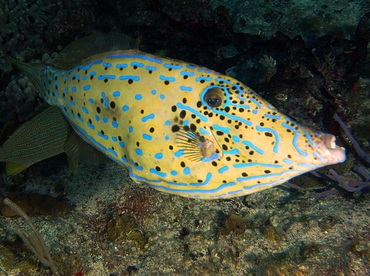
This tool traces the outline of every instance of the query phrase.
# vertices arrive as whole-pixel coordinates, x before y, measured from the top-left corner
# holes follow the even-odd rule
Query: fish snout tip
[[[330,134],[328,134],[322,133],[322,145],[320,155],[327,160],[328,163],[333,164],[345,162],[346,158],[345,148],[337,145],[336,142],[336,137]]]

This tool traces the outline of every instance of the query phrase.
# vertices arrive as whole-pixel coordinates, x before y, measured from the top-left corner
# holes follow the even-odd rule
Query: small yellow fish
[[[135,181],[144,182],[161,191],[182,196],[206,199],[229,198],[249,194],[279,185],[296,176],[320,167],[345,161],[345,150],[335,145],[335,137],[303,127],[277,110],[248,87],[237,80],[203,67],[177,60],[163,58],[135,50],[124,50],[136,44],[126,36],[117,34],[101,35],[97,34],[72,43],[50,65],[28,64],[13,60],[11,61],[22,69],[36,86],[41,96],[51,105],[58,106],[79,136],[116,162],[128,168],[130,175]]]

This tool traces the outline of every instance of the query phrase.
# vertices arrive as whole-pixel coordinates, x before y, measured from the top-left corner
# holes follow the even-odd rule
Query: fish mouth
[[[345,148],[341,147],[336,144],[336,137],[330,134],[321,133],[321,144],[319,147],[318,152],[325,160],[326,158],[326,162],[332,164],[344,162],[346,159]]]

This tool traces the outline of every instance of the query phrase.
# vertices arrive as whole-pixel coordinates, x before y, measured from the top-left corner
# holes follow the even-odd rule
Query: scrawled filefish
[[[130,175],[135,181],[147,183],[157,190],[182,196],[208,199],[236,197],[267,189],[283,183],[296,176],[317,168],[345,161],[345,150],[335,145],[335,137],[303,127],[277,110],[248,87],[237,80],[203,67],[177,60],[163,58],[135,50],[125,50],[125,45],[134,44],[124,35],[110,34],[106,35],[94,35],[75,42],[68,46],[51,65],[37,65],[11,61],[22,69],[35,85],[44,99],[51,105],[58,106],[77,133],[86,141],[118,163],[128,168]]]

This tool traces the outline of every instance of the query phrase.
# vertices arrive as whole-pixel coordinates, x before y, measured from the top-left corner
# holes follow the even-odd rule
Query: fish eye
[[[224,97],[224,93],[222,89],[218,87],[212,87],[214,88],[210,88],[205,94],[204,97],[204,101],[209,107],[214,108],[220,107],[223,103]]]

